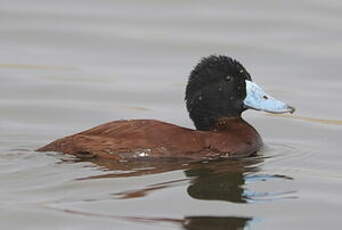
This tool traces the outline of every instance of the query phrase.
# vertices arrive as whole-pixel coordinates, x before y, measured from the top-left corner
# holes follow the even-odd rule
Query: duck
[[[201,59],[189,74],[185,92],[186,107],[190,117],[196,129],[187,128],[166,122],[151,119],[121,120],[109,122],[81,132],[58,139],[38,149],[39,152],[58,152],[73,155],[82,159],[109,159],[122,162],[134,160],[193,160],[197,161],[212,160],[223,158],[255,156],[264,144],[257,130],[244,120],[241,116],[243,112],[249,109],[271,113],[293,113],[295,108],[269,95],[253,81],[250,74],[240,62],[226,55],[211,55]]]

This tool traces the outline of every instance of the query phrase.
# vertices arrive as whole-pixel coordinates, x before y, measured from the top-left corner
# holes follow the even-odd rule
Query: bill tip
[[[296,110],[295,107],[289,106],[288,105],[289,111],[292,115]]]

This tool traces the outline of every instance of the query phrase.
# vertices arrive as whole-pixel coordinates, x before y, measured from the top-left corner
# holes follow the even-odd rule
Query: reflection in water
[[[256,192],[248,189],[246,185],[252,183],[271,180],[274,179],[293,179],[289,177],[280,175],[267,175],[259,174],[258,171],[260,170],[257,164],[262,162],[262,158],[254,158],[243,162],[243,164],[238,164],[231,161],[229,162],[223,161],[212,165],[210,164],[204,166],[204,167],[185,170],[185,174],[189,177],[193,177],[193,179],[187,190],[189,195],[194,198],[204,200],[216,200],[227,201],[235,203],[244,203],[265,200],[263,201],[279,198],[295,198],[293,197],[284,197],[283,195],[293,194],[293,191],[277,192]]]
[[[240,172],[230,172],[219,174],[212,173],[207,171],[207,169],[192,169],[185,171],[187,176],[196,176],[187,190],[187,191],[190,196],[197,199],[206,200],[221,200],[233,202],[242,203],[246,202],[246,198],[243,196],[244,192],[244,188],[242,186],[245,182],[244,175]]]
[[[258,192],[248,189],[248,184],[268,181],[274,179],[289,180],[293,178],[281,175],[274,175],[260,174],[258,165],[263,162],[264,157],[251,157],[242,159],[229,159],[206,162],[186,163],[173,160],[165,161],[143,161],[121,162],[105,160],[90,159],[90,161],[107,170],[113,171],[107,174],[78,179],[81,180],[107,178],[117,178],[146,175],[178,170],[184,170],[186,177],[185,179],[175,180],[149,185],[143,188],[113,193],[113,197],[117,199],[128,199],[142,197],[146,196],[151,193],[159,190],[177,186],[188,186],[187,191],[188,195],[195,199],[206,200],[218,200],[236,203],[244,203],[258,201],[265,201],[277,199],[294,198],[294,196],[287,196],[295,192],[291,191],[277,192],[266,191],[268,192]]]
[[[173,160],[165,161],[141,161],[123,162],[95,159],[88,160],[105,170],[109,170],[112,172],[102,175],[78,179],[85,180],[105,178],[117,178],[146,175],[165,172],[175,170],[184,170],[186,178],[148,185],[143,188],[133,190],[118,192],[111,194],[113,199],[131,199],[144,197],[153,192],[176,186],[187,186],[187,194],[195,199],[206,200],[218,200],[236,203],[248,203],[262,200],[272,200],[276,197],[281,199],[290,197],[286,197],[290,192],[273,193],[271,192],[259,193],[248,189],[248,184],[253,183],[264,182],[273,179],[289,180],[293,178],[280,175],[270,175],[260,174],[260,164],[264,161],[265,157],[252,157],[240,159],[229,159],[205,162],[189,163],[181,162]],[[57,209],[71,214],[110,218],[134,222],[139,222],[151,224],[156,223],[163,223],[176,224],[186,230],[208,230],[213,229],[218,230],[229,229],[233,230],[244,229],[252,223],[253,217],[219,216],[186,216],[182,218],[154,217],[124,216],[118,216],[80,211],[67,209]]]
[[[235,217],[220,217],[202,216],[199,216],[195,217],[185,217],[183,224],[184,229],[191,230],[206,230],[210,229],[221,230],[239,230],[244,229],[247,225],[252,219],[253,218]]]
[[[185,230],[241,230],[245,228],[251,222],[252,218],[248,217],[227,217],[205,216],[187,216],[182,219],[168,218],[152,218],[130,217],[125,217],[126,220],[135,221],[146,222],[169,223],[173,223],[181,225]]]
[[[186,230],[242,230],[250,224],[253,218],[249,217],[240,217],[230,216],[226,217],[216,216],[186,216],[182,219],[172,218],[162,218],[140,217],[136,217],[118,216],[101,214],[78,211],[67,209],[60,210],[55,208],[53,209],[65,212],[71,214],[96,217],[109,218],[134,222],[138,222],[150,224],[157,223],[169,223],[179,225]]]

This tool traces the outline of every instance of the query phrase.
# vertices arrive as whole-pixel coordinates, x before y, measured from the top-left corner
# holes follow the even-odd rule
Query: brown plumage
[[[201,131],[184,128],[169,123],[153,120],[127,120],[110,122],[85,131],[80,133],[59,139],[37,150],[38,151],[55,151],[75,155],[82,158],[89,158],[98,157],[119,160],[123,160],[147,158],[170,158],[199,159],[215,159],[221,157],[230,157],[236,155],[250,155],[258,151],[262,143],[260,137],[254,128],[240,118],[220,120],[214,130],[210,131]]]

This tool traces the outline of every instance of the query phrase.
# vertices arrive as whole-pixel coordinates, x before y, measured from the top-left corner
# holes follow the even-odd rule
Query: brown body
[[[262,142],[260,136],[254,128],[240,118],[226,118],[218,121],[215,127],[212,131],[201,131],[180,127],[169,123],[153,120],[126,120],[110,122],[85,131],[80,133],[59,139],[37,150],[38,151],[54,151],[77,156],[83,158],[91,158],[95,157],[118,160],[144,159],[181,158],[194,160],[213,159],[222,157],[241,156],[248,156],[257,152],[261,148]]]

